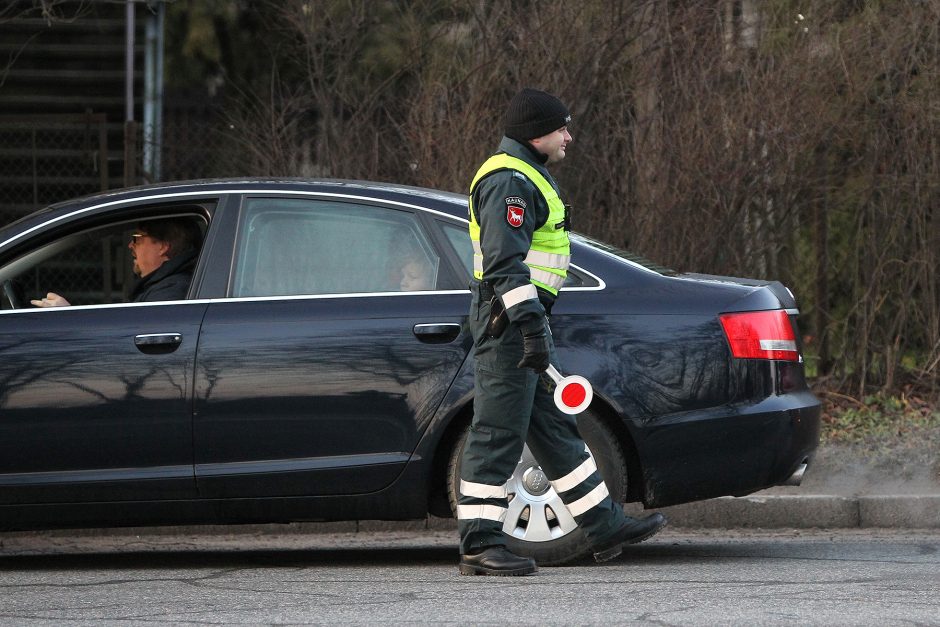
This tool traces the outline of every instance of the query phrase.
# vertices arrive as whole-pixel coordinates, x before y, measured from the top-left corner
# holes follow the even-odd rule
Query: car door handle
[[[459,334],[461,329],[461,325],[456,323],[426,323],[424,324],[416,324],[413,329],[413,332],[417,338],[423,342],[430,343],[445,343],[454,340]]]
[[[177,349],[182,342],[182,335],[179,333],[158,333],[154,334],[143,334],[135,336],[135,344],[141,352],[150,353],[164,353],[171,352]]]

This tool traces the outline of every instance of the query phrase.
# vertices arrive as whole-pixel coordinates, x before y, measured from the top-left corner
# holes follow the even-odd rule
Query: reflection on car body
[[[4,286],[0,326],[0,527],[14,529],[69,526],[409,518],[450,514],[455,456],[471,416],[473,382],[467,319],[472,254],[466,227],[466,198],[431,190],[356,182],[251,180],[171,184],[124,190],[55,205],[0,230],[0,281]],[[578,422],[613,494],[654,507],[731,494],[743,494],[785,482],[811,459],[818,439],[819,405],[805,384],[795,328],[796,304],[787,289],[775,282],[676,274],[576,235],[566,296],[555,309],[552,324],[563,370],[584,375],[594,386],[595,398]],[[131,287],[125,247],[128,229],[140,220],[173,216],[198,219],[206,229],[186,300],[150,303],[125,303]],[[510,481],[519,514],[503,527],[521,551],[536,555],[549,549],[555,561],[571,559],[587,549],[574,522],[549,495],[532,495],[516,477]],[[70,288],[74,306],[57,310],[33,308],[27,303],[53,284]],[[748,354],[720,316],[734,312],[766,342]],[[524,455],[518,475],[538,464]],[[768,311],[777,326],[765,325]]]

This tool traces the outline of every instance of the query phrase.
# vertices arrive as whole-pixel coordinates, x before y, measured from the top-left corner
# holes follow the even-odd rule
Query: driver
[[[139,277],[130,294],[130,302],[151,302],[185,299],[190,284],[197,255],[197,249],[201,235],[198,227],[192,219],[170,218],[143,221],[139,223],[128,245],[133,257],[133,271]],[[50,291],[45,298],[30,301],[35,307],[58,307],[71,305],[67,299]]]

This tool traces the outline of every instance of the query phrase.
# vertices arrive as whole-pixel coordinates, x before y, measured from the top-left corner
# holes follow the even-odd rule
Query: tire
[[[550,487],[542,494],[531,494],[523,481],[526,475],[540,470],[526,445],[522,456],[507,484],[510,496],[509,512],[504,525],[507,548],[518,555],[532,557],[537,563],[549,566],[563,564],[582,558],[589,553],[590,547],[574,519],[570,515],[556,492]],[[624,502],[627,492],[627,463],[621,446],[612,430],[590,409],[577,416],[579,429],[615,502]],[[460,459],[469,429],[469,424],[457,439],[451,452],[447,469],[447,490],[452,512],[456,512],[458,494]]]

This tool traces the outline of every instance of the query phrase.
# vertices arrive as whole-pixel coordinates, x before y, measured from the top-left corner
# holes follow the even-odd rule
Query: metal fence
[[[109,177],[108,123],[105,114],[88,113],[69,115],[0,116],[0,223],[5,224],[45,205],[69,198],[108,189],[111,185]]]
[[[61,115],[0,116],[0,227],[46,205],[105,190],[151,182],[251,175],[252,167],[238,146],[220,111],[204,103],[187,101],[167,106],[161,136],[150,139],[159,143],[158,176],[144,168],[145,135],[140,125],[111,121],[102,113]],[[129,162],[124,159],[126,151],[133,157]]]
[[[155,181],[154,175],[143,168],[144,135],[139,125],[110,121],[103,112],[75,115],[0,116],[0,227],[47,205],[106,190]],[[25,275],[18,277],[18,286],[26,299],[39,298],[51,291],[61,294],[74,304],[117,302],[125,299],[134,279],[127,249],[127,227],[120,227],[111,232],[98,231],[88,237],[70,237],[69,245]],[[161,136],[152,138],[159,143],[159,180],[178,180],[251,175],[220,111],[204,103],[184,100],[167,107]],[[133,155],[130,167],[126,167],[125,154]]]
[[[225,177],[249,176],[253,174],[241,149],[233,139],[236,130],[229,126],[221,110],[209,104],[191,100],[179,100],[166,104],[160,152],[162,163],[160,180],[165,181]]]

